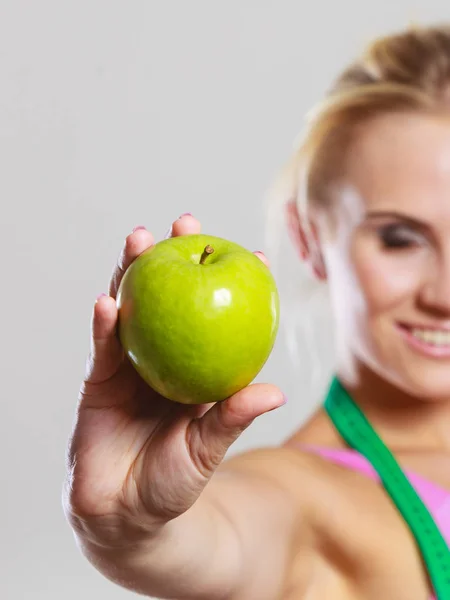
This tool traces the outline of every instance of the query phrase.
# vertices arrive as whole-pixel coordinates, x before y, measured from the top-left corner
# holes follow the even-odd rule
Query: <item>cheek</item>
[[[426,257],[419,251],[401,251],[387,252],[373,247],[373,244],[361,244],[355,243],[350,256],[362,301],[366,308],[366,313],[370,316],[375,317],[386,311],[394,310],[411,304],[420,285],[421,275],[426,264]]]

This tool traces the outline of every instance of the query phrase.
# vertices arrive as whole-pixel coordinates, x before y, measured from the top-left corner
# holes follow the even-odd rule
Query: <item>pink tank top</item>
[[[450,546],[450,492],[420,476],[405,469],[405,474],[414,488],[433,517],[443,536]],[[298,445],[303,449],[317,454],[335,463],[359,472],[376,481],[380,481],[378,474],[369,461],[357,451],[350,449],[334,449],[310,445]],[[429,600],[436,600],[434,594]]]

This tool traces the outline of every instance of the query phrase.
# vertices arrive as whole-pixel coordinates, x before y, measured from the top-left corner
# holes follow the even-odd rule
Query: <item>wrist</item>
[[[95,550],[124,552],[138,550],[143,547],[149,547],[154,539],[160,539],[168,528],[168,523],[163,522],[150,524],[138,522],[122,515],[107,515],[91,517],[84,517],[71,512],[66,517],[80,545]]]

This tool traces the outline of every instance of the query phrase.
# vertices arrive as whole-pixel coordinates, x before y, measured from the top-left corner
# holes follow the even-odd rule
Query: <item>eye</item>
[[[379,229],[379,235],[384,247],[388,249],[401,249],[419,245],[423,239],[418,232],[405,225],[397,224],[390,224]]]

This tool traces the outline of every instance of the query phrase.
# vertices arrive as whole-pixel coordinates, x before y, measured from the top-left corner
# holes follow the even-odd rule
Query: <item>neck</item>
[[[364,366],[360,364],[357,369],[357,377],[353,379],[345,368],[339,368],[337,374],[342,384],[367,417],[374,428],[383,440],[394,451],[433,451],[450,452],[450,399],[430,399],[418,398],[403,391]]]

